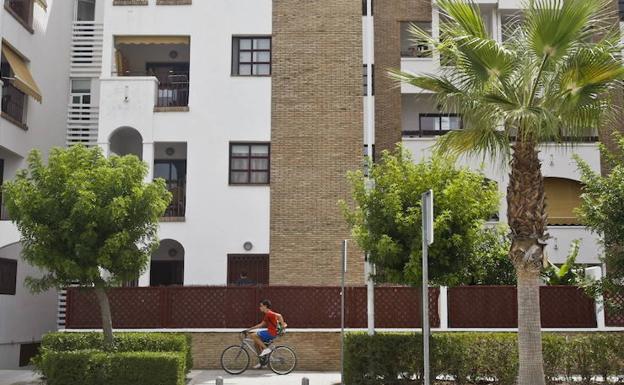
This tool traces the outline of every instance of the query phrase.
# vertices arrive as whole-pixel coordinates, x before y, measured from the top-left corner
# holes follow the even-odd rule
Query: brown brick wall
[[[349,237],[349,231],[337,204],[338,200],[348,198],[350,190],[345,178],[346,171],[360,168],[363,150],[362,55],[362,27],[361,2],[350,0],[273,0],[272,102],[271,163],[270,284],[335,285],[340,283],[340,241]],[[349,283],[363,283],[363,257],[352,253],[350,258]]]
[[[324,371],[338,371],[340,367],[340,332],[290,332],[277,341],[277,345],[286,345],[293,349],[297,356],[297,370]],[[192,333],[192,351],[194,363],[194,369],[220,369],[220,355],[227,346],[241,344],[237,333]],[[257,363],[257,359],[253,356],[250,367]]]
[[[431,21],[431,0],[374,0],[374,22],[375,38],[374,42],[375,56],[375,150],[378,153],[386,149],[393,149],[396,143],[401,141],[401,92],[394,81],[387,77],[387,70],[391,68],[400,68],[401,59],[400,54],[400,21]]]

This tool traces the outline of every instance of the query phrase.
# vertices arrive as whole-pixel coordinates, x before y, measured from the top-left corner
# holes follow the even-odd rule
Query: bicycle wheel
[[[221,357],[221,366],[227,373],[235,375],[243,373],[247,369],[249,365],[250,361],[249,353],[244,348],[239,345],[233,345],[228,347],[222,352]]]
[[[290,348],[286,346],[277,346],[271,353],[269,356],[269,366],[271,370],[275,373],[280,375],[284,375],[292,372],[295,368],[297,359],[294,351]]]

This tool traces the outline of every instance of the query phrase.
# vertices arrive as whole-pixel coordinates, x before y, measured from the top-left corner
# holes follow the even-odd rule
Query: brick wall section
[[[401,92],[395,81],[391,80],[387,75],[387,70],[391,68],[400,68],[401,59],[400,54],[400,21],[431,21],[431,0],[374,0],[374,22],[375,38],[374,42],[375,56],[375,151],[379,153],[386,149],[393,149],[396,143],[401,141]]]
[[[362,53],[362,27],[361,2],[350,0],[319,0],[313,1],[273,0],[273,13],[271,171],[270,284],[325,285],[337,285],[340,281],[340,241],[349,237],[349,230],[339,210],[338,201],[349,197],[350,189],[345,178],[347,171],[360,168],[363,150]],[[355,284],[363,283],[363,257],[350,254],[349,282]]]
[[[278,340],[276,345],[287,345],[295,351],[297,356],[297,370],[324,371],[338,371],[340,367],[340,332],[290,332]],[[220,355],[227,346],[241,344],[237,333],[193,333],[192,351],[194,363],[194,369],[220,369]],[[257,359],[252,357],[250,368],[257,363]]]

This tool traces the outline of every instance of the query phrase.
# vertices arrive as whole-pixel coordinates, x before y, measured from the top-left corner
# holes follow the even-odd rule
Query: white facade
[[[402,128],[404,132],[403,141],[405,145],[413,154],[416,162],[430,156],[435,140],[435,136],[419,135],[420,130],[428,129],[422,121],[426,114],[440,114],[444,115],[444,111],[440,111],[434,94],[409,85],[402,85]],[[580,181],[580,175],[572,154],[577,154],[590,165],[594,171],[600,171],[600,156],[598,146],[595,142],[564,146],[555,144],[541,145],[542,174],[546,178],[560,178],[566,180]],[[561,263],[565,261],[572,241],[576,239],[582,240],[577,263],[598,264],[601,252],[596,234],[592,234],[582,226],[567,225],[563,226],[558,225],[547,228],[550,237],[546,251],[548,258],[554,263]],[[509,171],[502,160],[497,160],[465,157],[459,161],[460,165],[464,165],[476,170],[481,170],[487,178],[497,182],[502,198],[500,206],[499,219],[506,222],[507,208],[505,197]],[[501,26],[505,17],[519,11],[521,2],[509,0],[480,0],[478,2],[491,35],[500,41],[502,34]],[[417,74],[440,73],[440,60],[439,55],[434,54],[429,57],[402,57],[401,69]],[[432,37],[439,37],[439,15],[434,5],[432,19]],[[441,118],[440,122],[436,125],[436,129],[448,129],[449,122]]]
[[[17,170],[25,167],[25,159],[31,149],[39,149],[46,156],[49,149],[55,146],[64,146],[65,142],[70,52],[73,3],[65,0],[48,0],[46,10],[36,1],[32,6],[32,32],[26,27],[6,7],[0,7],[0,31],[3,43],[19,54],[32,76],[41,93],[41,103],[29,96],[24,97],[23,124],[18,124],[4,113],[0,119],[0,158],[3,164],[2,175],[4,180],[11,180]],[[20,258],[19,232],[9,220],[0,220],[0,259],[17,261],[17,266],[15,294],[0,294],[0,369],[18,367],[20,351],[24,344],[40,341],[43,334],[56,328],[57,294],[53,291],[33,296],[23,284],[25,276],[36,276],[40,273]],[[10,76],[3,76],[2,81],[6,87],[13,82]],[[3,97],[3,111],[7,108]],[[3,96],[7,91],[3,87]]]
[[[169,156],[158,148],[180,145],[186,148],[186,204],[184,217],[161,223],[160,238],[178,241],[184,249],[183,284],[227,284],[227,254],[269,254],[269,185],[232,185],[228,184],[229,142],[270,142],[271,120],[271,77],[232,76],[232,36],[270,36],[272,25],[271,0],[197,1],[188,6],[158,6],[154,0],[147,6],[113,6],[113,2],[104,2],[104,37],[99,110],[98,144],[108,153],[114,152],[110,139],[119,127],[131,127],[140,134],[143,160],[153,166],[155,157],[166,160]],[[188,108],[181,110],[162,108],[155,112],[159,91],[157,78],[144,76],[119,76],[115,55],[115,36],[142,36],[146,35],[188,37],[190,44],[174,48],[180,53],[175,60],[167,56],[173,46],[162,44],[142,45],[146,55],[163,56],[167,61],[179,62],[186,49],[190,51]],[[140,280],[141,286],[150,284],[149,270]],[[246,251],[243,247],[244,242],[252,242],[252,250]],[[134,49],[133,58],[138,61],[138,54]]]

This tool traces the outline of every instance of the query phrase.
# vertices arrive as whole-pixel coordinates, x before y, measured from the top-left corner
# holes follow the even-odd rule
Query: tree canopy
[[[414,163],[408,151],[399,145],[393,153],[384,151],[380,162],[370,166],[370,177],[375,182],[369,192],[366,187],[366,178],[362,171],[350,172],[349,179],[353,189],[354,207],[343,204],[344,214],[360,247],[369,253],[378,270],[377,280],[416,285],[421,281],[421,194],[432,188],[434,195],[434,221],[435,241],[429,251],[431,281],[438,284],[455,285],[470,282],[474,265],[471,259],[478,254],[482,244],[485,221],[498,211],[500,196],[496,184],[488,180],[480,173],[464,168],[457,168],[452,160],[437,156],[420,163]]]

